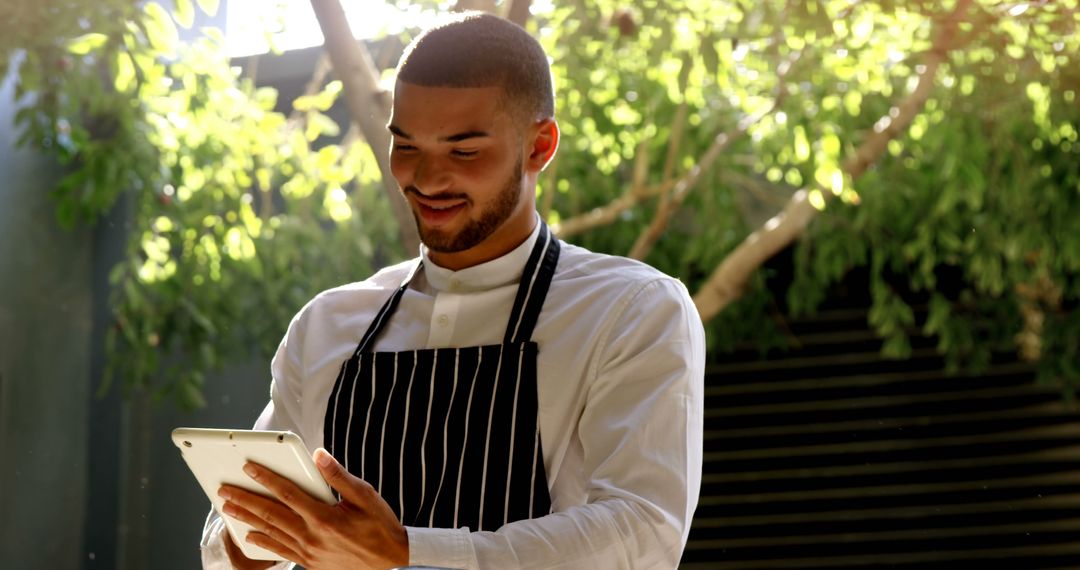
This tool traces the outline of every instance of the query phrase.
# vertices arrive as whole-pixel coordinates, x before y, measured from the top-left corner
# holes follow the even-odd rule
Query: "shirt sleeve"
[[[701,321],[684,286],[673,279],[660,279],[646,283],[623,297],[597,341],[596,359],[587,374],[588,396],[576,430],[584,452],[584,468],[588,482],[586,503],[542,517],[511,523],[494,532],[471,532],[467,529],[434,529],[407,527],[411,564],[468,569],[638,569],[677,568],[700,492],[702,453],[704,334]]]
[[[291,431],[301,435],[300,420],[301,415],[300,384],[302,367],[300,353],[299,334],[303,324],[299,314],[290,324],[288,331],[279,346],[271,363],[272,380],[271,385],[271,398],[254,425],[255,430]],[[225,525],[219,513],[212,508],[205,523],[200,544],[203,570],[230,570],[232,567],[225,548]],[[283,562],[271,567],[274,570],[285,570],[295,567],[292,562]]]

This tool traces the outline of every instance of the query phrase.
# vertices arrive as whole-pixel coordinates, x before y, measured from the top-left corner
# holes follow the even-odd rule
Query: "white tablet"
[[[172,433],[172,439],[217,512],[222,515],[230,533],[248,558],[260,560],[283,560],[277,554],[244,541],[252,527],[221,513],[224,501],[217,493],[222,484],[229,484],[270,497],[270,492],[245,474],[242,469],[246,462],[251,461],[264,466],[292,481],[311,495],[329,504],[337,502],[334,495],[316,467],[309,452],[299,436],[291,432],[186,428],[177,428]]]

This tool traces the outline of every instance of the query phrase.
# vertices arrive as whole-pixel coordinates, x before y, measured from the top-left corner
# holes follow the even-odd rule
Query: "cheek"
[[[390,154],[389,165],[392,176],[399,181],[410,176],[413,169],[411,165],[411,160],[398,154],[391,152]]]
[[[476,159],[460,165],[461,176],[467,178],[477,184],[487,186],[500,186],[512,172],[513,164],[498,156],[481,156]]]

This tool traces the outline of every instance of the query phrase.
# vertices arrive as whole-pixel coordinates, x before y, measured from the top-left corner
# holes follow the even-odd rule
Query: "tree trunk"
[[[380,170],[383,189],[392,205],[406,253],[411,256],[417,253],[420,242],[409,207],[401,196],[390,170],[389,159],[390,135],[386,128],[390,113],[390,99],[378,84],[378,73],[366,48],[354,39],[339,0],[310,0],[325,39],[324,48],[329,55],[335,74],[343,83],[343,90],[351,117],[373,150]]]
[[[510,4],[507,13],[506,18],[511,21],[523,27],[525,26],[530,15],[531,0],[510,0]]]
[[[481,11],[489,13],[495,13],[496,4],[496,0],[458,0],[452,8],[453,11]]]

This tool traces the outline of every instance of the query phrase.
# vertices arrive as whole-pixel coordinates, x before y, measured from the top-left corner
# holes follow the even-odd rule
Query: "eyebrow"
[[[468,139],[479,138],[483,138],[491,136],[489,132],[478,130],[471,130],[439,138],[439,142],[460,142]],[[392,124],[387,127],[392,134],[405,139],[411,139],[412,137],[398,127]]]

